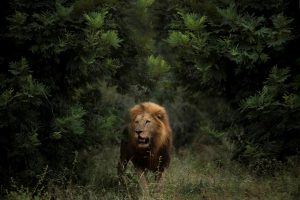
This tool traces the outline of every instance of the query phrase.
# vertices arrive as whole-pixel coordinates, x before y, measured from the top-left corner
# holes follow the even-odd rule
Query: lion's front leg
[[[155,175],[156,185],[156,192],[160,194],[163,189],[163,186],[164,176],[162,171],[157,171]]]
[[[142,190],[143,194],[143,196],[148,196],[149,192],[149,188],[148,183],[146,176],[146,171],[142,170],[138,168],[136,168],[136,172],[138,176],[138,180]]]

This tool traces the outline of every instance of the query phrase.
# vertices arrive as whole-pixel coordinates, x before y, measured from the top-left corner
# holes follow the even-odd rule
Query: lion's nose
[[[138,130],[134,131],[139,135],[144,131]]]

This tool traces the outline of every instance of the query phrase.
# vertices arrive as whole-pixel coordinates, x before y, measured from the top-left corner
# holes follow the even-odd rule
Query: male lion
[[[120,158],[118,165],[118,173],[122,182],[124,180],[122,175],[126,168],[127,163],[131,160],[138,173],[144,189],[147,188],[147,182],[144,175],[148,170],[156,173],[156,179],[159,183],[163,172],[169,165],[170,161],[170,155],[172,147],[172,134],[167,113],[163,107],[151,102],[145,102],[140,104],[139,104],[130,109],[130,116],[131,120],[124,132],[128,136],[127,139],[123,139],[121,143]]]

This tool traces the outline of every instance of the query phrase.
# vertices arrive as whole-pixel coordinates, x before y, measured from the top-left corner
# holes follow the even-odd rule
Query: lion
[[[124,181],[123,174],[129,161],[132,162],[138,174],[143,187],[147,188],[147,181],[144,175],[148,171],[154,172],[157,181],[159,184],[163,173],[170,163],[172,147],[172,131],[170,127],[168,116],[165,108],[157,104],[150,102],[143,102],[130,109],[130,122],[125,129],[124,133],[127,137],[127,139],[122,139],[120,151],[120,159],[118,163],[118,173],[123,183]]]

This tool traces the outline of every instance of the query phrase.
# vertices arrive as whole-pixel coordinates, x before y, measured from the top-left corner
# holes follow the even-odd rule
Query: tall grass
[[[173,157],[171,165],[165,174],[164,181],[164,185],[161,193],[156,193],[154,176],[150,173],[147,174],[149,185],[149,193],[142,193],[138,183],[138,179],[132,165],[129,165],[125,175],[127,181],[125,186],[119,184],[116,170],[116,166],[119,154],[118,147],[107,147],[100,150],[95,154],[87,159],[88,164],[88,168],[80,174],[81,178],[84,182],[80,184],[69,181],[64,185],[57,185],[50,181],[47,185],[39,186],[35,189],[35,193],[27,188],[18,186],[7,192],[7,199],[16,200],[43,199],[60,199],[58,200],[85,199],[91,200],[98,199],[156,199],[177,200],[193,199],[197,200],[202,199],[274,199],[300,199],[300,170],[295,163],[281,167],[277,172],[259,177],[243,167],[238,163],[229,160],[225,153],[214,154],[219,156],[207,156],[209,152],[214,151],[210,147],[206,147],[207,150],[199,153],[197,149],[183,149],[177,152]]]

